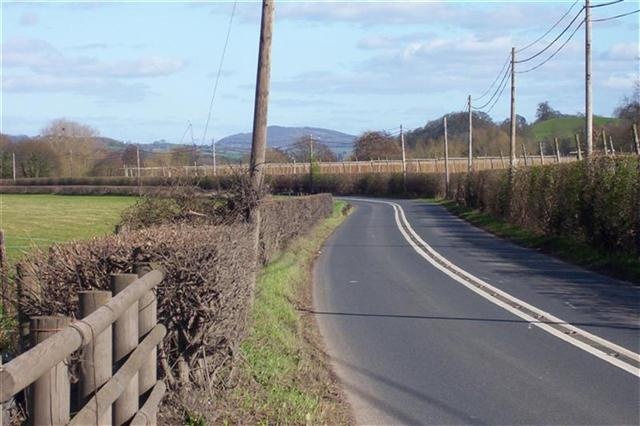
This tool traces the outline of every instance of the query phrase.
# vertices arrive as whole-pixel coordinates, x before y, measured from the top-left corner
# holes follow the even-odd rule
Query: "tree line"
[[[101,138],[97,130],[89,126],[65,119],[56,119],[43,128],[38,136],[19,141],[0,133],[0,178],[9,178],[13,176],[14,156],[16,177],[80,176],[122,176],[124,167],[174,167],[200,165],[210,165],[213,161],[211,153],[202,152],[202,147],[183,145],[161,152],[152,152],[131,144],[109,145],[107,138]],[[473,156],[489,156],[508,155],[510,120],[496,122],[485,112],[473,112]],[[402,158],[400,136],[386,131],[372,130],[364,132],[355,139],[351,152],[343,160],[363,161],[378,160],[397,160]],[[632,95],[623,98],[614,112],[616,119],[594,128],[594,138],[596,149],[601,145],[599,138],[603,131],[615,141],[622,150],[628,151],[626,142],[631,140],[631,127],[633,123],[640,123],[640,84],[637,84]],[[336,153],[325,143],[305,137],[288,146],[268,149],[265,160],[269,163],[333,162],[338,160]],[[405,134],[405,149],[407,158],[430,158],[443,156],[443,116]],[[555,109],[547,102],[538,103],[535,122],[529,124],[523,116],[517,116],[518,150],[522,142],[530,153],[538,153],[538,141],[533,130],[536,124],[557,118],[576,117],[581,115],[566,115]],[[468,149],[468,111],[447,113],[449,156],[466,156]],[[566,134],[558,138],[561,155],[570,155],[576,152],[574,136]],[[248,156],[233,159],[218,155],[218,164],[248,161]],[[545,141],[550,148],[550,141]]]

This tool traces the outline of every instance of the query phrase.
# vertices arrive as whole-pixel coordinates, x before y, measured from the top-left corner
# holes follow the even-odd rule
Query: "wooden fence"
[[[392,173],[401,173],[403,169],[402,160],[374,160],[367,161],[319,162],[314,164],[319,173],[328,174]],[[214,176],[214,168],[210,165],[203,165],[199,166],[165,167],[143,167],[139,169],[140,176],[145,177],[207,176]],[[406,166],[408,173],[445,173],[445,158],[430,158],[428,159],[407,159]],[[310,163],[268,163],[263,166],[266,175],[286,175],[309,174]],[[524,165],[535,165],[577,161],[576,156],[536,155],[526,155],[519,158],[518,163]],[[473,164],[473,170],[502,169],[509,167],[509,157],[474,157]],[[216,167],[215,174],[220,175],[230,175],[248,170],[248,165],[244,164],[236,165],[221,165]],[[449,157],[449,169],[451,173],[466,172],[468,165],[466,157]],[[138,177],[138,169],[134,167],[124,167],[124,175],[128,177]]]
[[[79,321],[61,316],[30,317],[30,337],[33,347],[0,368],[0,401],[6,402],[25,389],[28,423],[38,425],[58,425],[62,424],[81,425],[144,425],[155,424],[159,404],[165,392],[164,382],[157,380],[157,346],[167,333],[165,327],[157,322],[157,305],[154,289],[165,277],[161,270],[152,270],[146,263],[135,266],[135,274],[115,274],[111,276],[111,291],[79,291]],[[75,352],[79,353],[79,383],[72,397],[67,361]],[[2,410],[0,410],[0,425],[2,425]]]

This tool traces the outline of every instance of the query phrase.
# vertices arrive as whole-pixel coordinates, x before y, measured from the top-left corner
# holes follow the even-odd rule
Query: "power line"
[[[593,22],[602,22],[611,20],[616,19],[630,15],[640,12],[640,9],[638,9],[630,12],[606,18],[594,19],[590,21]]]
[[[494,107],[500,99],[507,85],[508,80],[506,79],[505,79],[501,89],[500,90],[500,91],[494,102],[487,111],[485,111],[487,114],[491,112]],[[508,70],[510,70],[511,67],[510,66]]]
[[[544,48],[535,54],[523,60],[515,61],[515,63],[522,63],[527,62],[539,56],[546,51],[552,46],[565,34],[578,18],[581,14],[585,7],[582,7],[571,21],[555,39]]]
[[[594,5],[590,5],[589,8],[596,8],[600,7],[607,6],[619,3],[625,1],[623,0],[616,0],[607,3],[603,3]]]
[[[508,55],[506,60],[501,69],[494,80],[491,84],[485,91],[483,94],[476,98],[471,98],[474,100],[479,100],[486,96],[491,90],[500,77],[500,76],[509,62],[510,60],[510,55]]]
[[[540,37],[526,46],[520,49],[516,50],[516,53],[519,53],[525,50],[539,42],[541,40],[549,34],[558,24],[564,20],[564,19],[571,11],[580,0],[576,0],[559,20],[554,23],[552,27]]]
[[[207,118],[203,132],[202,143],[206,142],[206,136],[211,117],[214,102],[217,91],[221,73],[230,37],[232,26],[233,20],[235,13],[238,0],[235,0],[232,7],[225,40],[214,85],[213,91],[209,107]]]
[[[531,68],[521,71],[517,71],[518,74],[527,73],[535,70],[539,68],[545,64],[558,54],[568,43],[585,22],[583,19],[580,23],[573,31],[564,43],[551,55],[545,60],[541,63]]]
[[[502,77],[502,79],[496,88],[496,89],[493,94],[488,101],[484,104],[478,107],[472,106],[473,109],[477,110],[481,110],[483,109],[490,104],[491,104],[500,90],[500,88],[506,80],[507,77],[511,68],[510,64],[506,69]]]
[[[189,120],[186,128],[181,138],[179,143],[182,144],[187,133],[192,126],[191,122]]]

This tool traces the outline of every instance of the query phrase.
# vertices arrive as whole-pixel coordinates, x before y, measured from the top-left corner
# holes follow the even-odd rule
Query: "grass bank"
[[[5,231],[5,241],[9,262],[14,261],[24,252],[35,246],[43,248],[53,243],[72,240],[85,239],[112,233],[116,224],[120,221],[120,215],[123,210],[136,202],[137,197],[119,196],[73,196],[51,195],[16,195],[2,194],[0,198],[0,227]]]
[[[346,218],[347,205],[343,202],[336,202],[331,216],[317,225],[309,235],[296,241],[274,261],[262,270],[257,278],[255,302],[252,313],[250,330],[247,338],[240,347],[244,361],[238,371],[238,384],[228,396],[221,419],[224,423],[237,424],[340,424],[351,423],[349,411],[336,380],[331,373],[328,360],[321,348],[320,339],[314,319],[299,312],[296,307],[310,305],[311,266],[323,243]]]
[[[546,236],[535,233],[519,226],[508,223],[489,214],[462,206],[453,201],[443,200],[431,200],[440,204],[456,215],[476,226],[488,231],[495,235],[509,240],[526,247],[535,249],[554,256],[571,263],[579,265],[598,272],[635,283],[640,285],[640,261],[632,256],[614,255],[590,246],[585,243],[570,238],[557,236]]]

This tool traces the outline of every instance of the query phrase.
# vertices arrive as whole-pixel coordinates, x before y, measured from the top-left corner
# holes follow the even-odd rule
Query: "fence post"
[[[611,155],[614,156],[616,155],[616,152],[613,143],[613,139],[611,135],[609,135],[609,139],[610,151]]]
[[[578,160],[582,160],[582,153],[580,143],[579,135],[577,134],[575,134],[575,139],[577,151],[577,158]]]
[[[112,327],[108,326],[102,333],[93,337],[92,342],[85,347],[82,351],[78,401],[78,407],[81,407],[94,396],[95,392],[111,378],[112,374],[113,357],[112,346]],[[112,297],[110,291],[95,291],[79,291],[80,318],[84,318],[108,302]],[[96,408],[96,412],[104,411],[97,420],[97,425],[112,425],[112,413],[111,406]]]
[[[523,151],[525,166],[529,165],[528,164],[528,155],[526,149],[526,147],[524,143],[522,143],[522,147]]]
[[[636,154],[640,156],[640,142],[638,134],[637,126],[634,122],[633,127],[633,133],[635,148]]]
[[[502,149],[500,151],[500,156],[501,164],[503,169],[506,168],[505,161]]]
[[[30,423],[36,425],[52,425],[67,424],[70,419],[70,387],[69,374],[67,366],[64,361],[55,366],[32,384],[29,391],[29,415]],[[30,334],[34,346],[70,324],[70,318],[61,316],[37,316],[30,319]]]
[[[138,319],[139,339],[141,342],[147,334],[154,328],[157,323],[157,301],[155,291],[151,290],[141,297],[139,301]],[[143,406],[150,393],[157,381],[157,348],[154,348],[149,355],[146,363],[144,363],[139,372],[139,388],[140,406]],[[138,263],[134,265],[134,271],[139,278],[152,270],[150,263]]]
[[[138,346],[138,309],[139,303],[135,302],[114,324],[113,331],[113,351],[114,361],[117,369],[124,364],[128,356]],[[119,426],[128,422],[135,414],[139,407],[138,375],[137,373],[114,404],[113,415],[113,424]],[[117,295],[138,278],[135,274],[113,274],[111,277],[111,283],[113,294]]]
[[[539,149],[540,155],[541,165],[544,165],[545,164],[545,160],[543,146],[543,142],[541,141],[539,141]]]
[[[560,153],[558,139],[557,137],[555,138],[554,139],[555,150],[556,156],[556,162],[559,163],[560,163]]]

